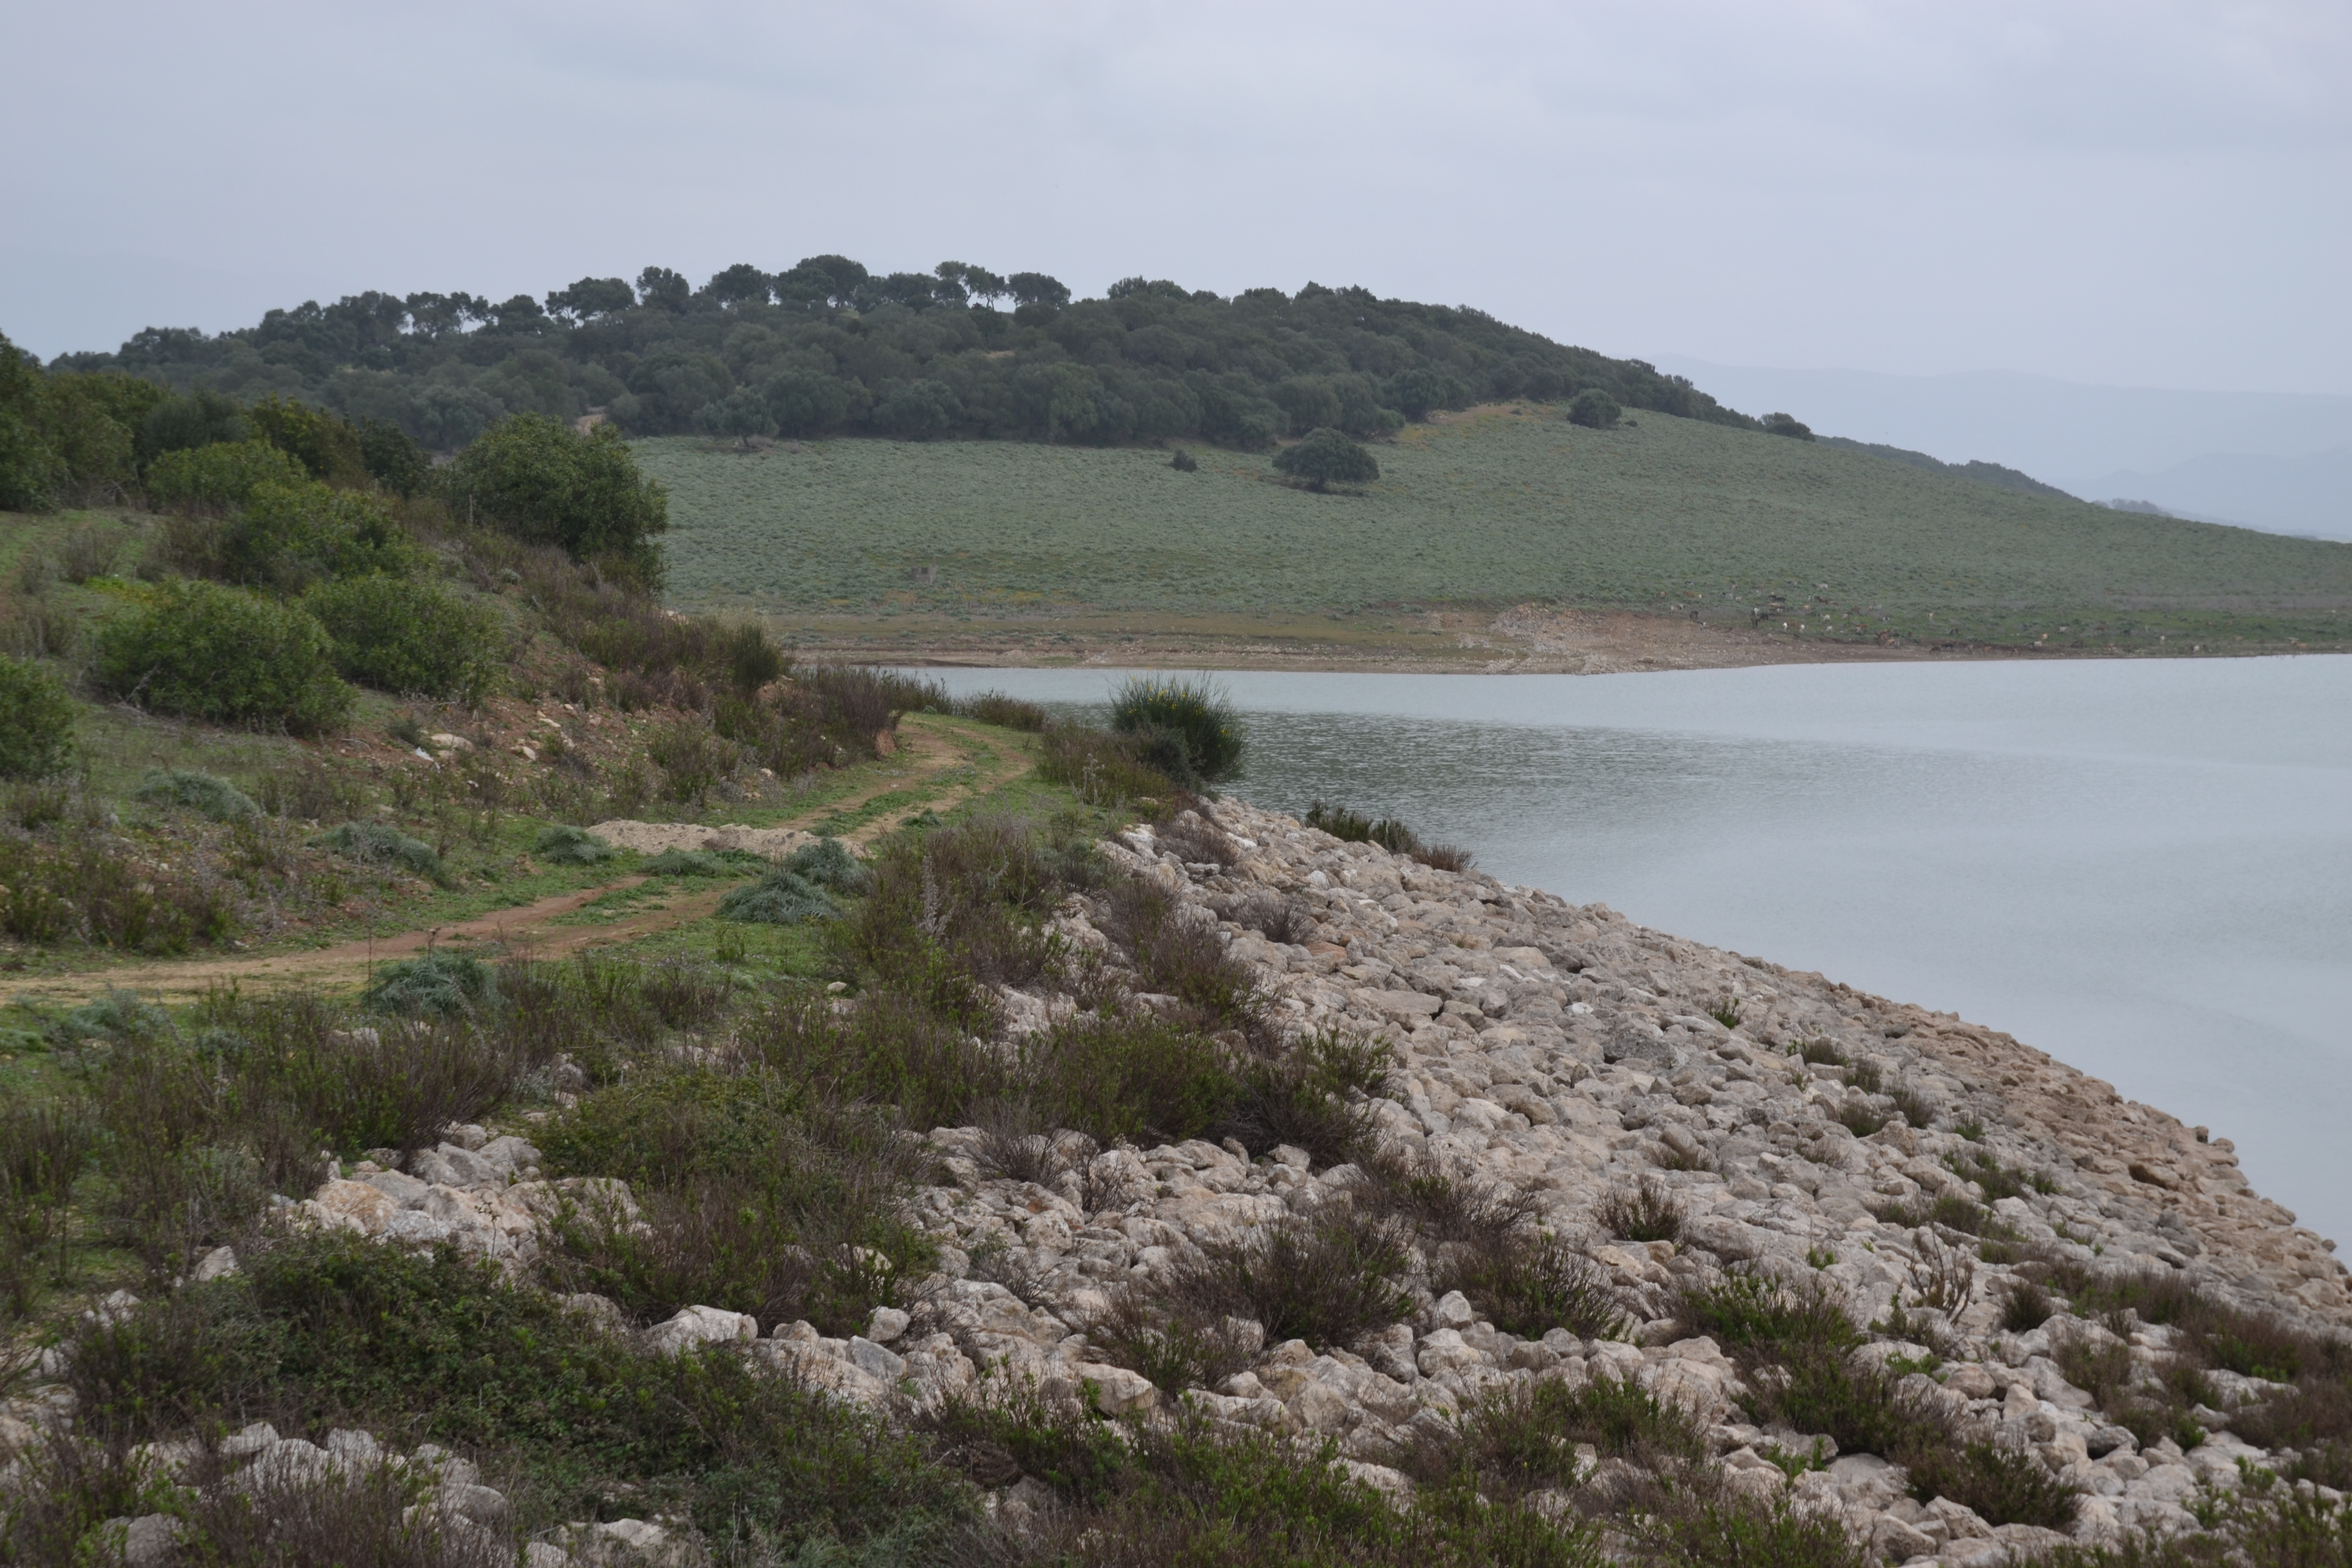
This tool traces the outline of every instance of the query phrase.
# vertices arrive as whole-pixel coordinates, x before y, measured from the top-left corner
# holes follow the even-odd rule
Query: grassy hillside
[[[1601,432],[1567,424],[1555,411],[1522,405],[1412,426],[1379,450],[1382,477],[1358,494],[1317,495],[1274,483],[1265,458],[1211,450],[1187,474],[1157,451],[986,442],[919,444],[840,440],[738,454],[682,437],[642,443],[641,459],[672,493],[671,589],[682,602],[754,606],[785,620],[847,616],[1026,617],[1083,613],[1147,626],[1156,617],[1345,615],[1371,607],[1529,602],[1697,610],[1711,621],[1819,635],[2030,643],[2039,638],[2204,637],[2336,645],[2352,630],[2352,546],[2116,512],[2071,500],[2027,495],[1822,446],[1644,412],[1633,426]]]

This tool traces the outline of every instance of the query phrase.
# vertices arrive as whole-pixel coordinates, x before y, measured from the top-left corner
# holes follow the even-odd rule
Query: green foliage
[[[376,497],[306,481],[292,486],[268,482],[256,486],[240,507],[208,529],[183,526],[175,531],[175,548],[187,566],[205,574],[287,594],[321,579],[366,574],[405,574],[417,564],[420,552]]]
[[[1406,823],[1397,818],[1375,819],[1343,806],[1332,806],[1317,798],[1301,819],[1307,826],[1328,833],[1344,842],[1369,842],[1392,853],[1411,854],[1423,847],[1419,837]]]
[[[304,610],[215,584],[180,580],[158,584],[142,607],[110,623],[100,633],[93,676],[102,690],[147,709],[218,722],[272,726],[299,736],[340,730],[353,701],[352,691],[333,673],[331,641],[318,620]]]
[[[1763,416],[1760,427],[1768,433],[1810,442],[1815,439],[1811,428],[1785,412],[1776,412]]]
[[[582,866],[600,864],[614,858],[616,852],[610,844],[582,828],[567,826],[554,826],[542,830],[533,841],[532,854],[548,863]]]
[[[1041,782],[1065,785],[1086,805],[1107,807],[1141,801],[1164,801],[1176,787],[1169,776],[1145,760],[1132,736],[1100,731],[1085,725],[1049,725],[1041,734],[1036,772]]]
[[[1680,1406],[1662,1401],[1630,1380],[1601,1376],[1576,1387],[1550,1379],[1521,1384],[1469,1405],[1445,1428],[1417,1424],[1413,1439],[1402,1457],[1407,1472],[1426,1487],[1458,1479],[1493,1498],[1517,1498],[1548,1489],[1569,1489],[1591,1478],[1580,1468],[1576,1445],[1590,1444],[1601,1457],[1652,1465],[1701,1459],[1706,1452],[1706,1437]]]
[[[133,793],[142,801],[192,809],[218,821],[229,821],[258,816],[258,808],[253,801],[226,780],[205,772],[175,769],[150,769]]]
[[[219,883],[185,868],[158,868],[147,854],[93,826],[83,826],[50,840],[0,835],[0,931],[20,942],[46,945],[77,942],[148,952],[178,952],[196,941],[223,941],[237,928],[235,905]]]
[[[561,1228],[563,1258],[556,1271],[573,1287],[608,1295],[647,1321],[697,1303],[751,1313],[766,1325],[805,1318],[834,1332],[855,1331],[930,1260],[930,1247],[891,1211],[925,1166],[925,1157],[899,1140],[887,1115],[840,1110],[807,1061],[785,1061],[739,1072],[690,1068],[639,1075],[590,1095],[539,1133],[541,1147],[559,1171],[627,1180],[647,1207],[649,1223],[640,1226],[590,1202]]]
[[[216,445],[245,442],[252,433],[236,399],[207,388],[166,395],[143,416],[138,429],[137,454],[143,464],[150,464],[162,454]]]
[[[373,573],[317,583],[300,601],[328,632],[338,672],[352,680],[384,691],[476,705],[497,679],[503,655],[499,621],[488,606],[467,602],[434,582]]]
[[[1053,628],[1067,609],[1177,616],[1365,616],[1364,630],[1395,623],[1393,605],[1540,602],[1658,607],[1720,625],[1843,640],[2032,641],[2140,649],[2174,647],[2200,628],[2300,637],[2322,648],[2344,641],[2341,611],[2352,602],[2352,547],[2120,513],[2069,500],[2021,494],[1805,443],[1654,416],[1598,440],[1552,419],[1484,416],[1409,430],[1380,454],[1382,481],[1346,502],[1343,534],[1328,500],[1265,479],[1265,466],[1202,451],[1197,474],[1175,474],[1157,453],[994,441],[901,445],[836,441],[820,450],[747,461],[660,439],[637,449],[690,527],[667,541],[672,590],[684,599],[749,603],[770,614],[1032,612]],[[909,568],[952,561],[933,585],[909,585]]]
[[[918,1444],[866,1416],[729,1355],[644,1356],[547,1293],[508,1280],[496,1262],[464,1260],[450,1247],[421,1257],[330,1232],[254,1249],[235,1278],[164,1296],[116,1326],[86,1331],[74,1353],[75,1385],[89,1426],[121,1442],[165,1435],[193,1421],[270,1416],[292,1430],[355,1425],[410,1442],[429,1439],[478,1456],[549,1511],[548,1521],[593,1516],[604,1486],[649,1489],[713,1541],[764,1542],[787,1553],[892,1541],[915,1556],[968,1510],[964,1488],[924,1462]]]
[[[757,857],[739,852],[734,855],[697,850],[693,851],[672,848],[662,852],[641,863],[638,868],[648,876],[677,876],[709,878],[740,875],[751,865],[758,862]]]
[[[852,896],[867,891],[872,879],[866,865],[852,854],[846,845],[837,838],[825,837],[795,848],[782,864],[783,870],[799,876],[818,886]]]
[[[224,510],[243,505],[261,488],[272,486],[298,489],[309,481],[299,461],[265,440],[245,439],[163,451],[147,466],[143,482],[150,501],[161,508]]]
[[[1579,1248],[1547,1232],[1501,1237],[1485,1245],[1461,1247],[1442,1275],[1444,1288],[1461,1290],[1483,1319],[1509,1333],[1538,1339],[1549,1330],[1564,1328],[1580,1339],[1616,1338],[1625,1325],[1625,1313],[1600,1271]]]
[[[77,715],[71,700],[55,676],[37,662],[0,655],[0,778],[41,780],[63,773],[69,763]]]
[[[429,952],[419,958],[384,964],[361,996],[364,1005],[385,1014],[464,1016],[498,998],[496,973],[477,958],[461,954]]]
[[[1139,676],[1131,677],[1111,698],[1111,722],[1115,731],[1136,738],[1151,765],[1181,782],[1215,783],[1231,777],[1240,770],[1245,746],[1245,733],[1223,689],[1206,677],[1180,679]]]
[[[1686,1210],[1682,1201],[1655,1177],[1644,1177],[1633,1186],[1613,1188],[1597,1206],[1596,1216],[1610,1234],[1638,1242],[1678,1240],[1686,1221]]]
[[[779,867],[753,884],[731,889],[720,901],[718,913],[721,919],[748,923],[791,925],[834,918],[841,911],[823,887],[799,873]]]
[[[320,843],[365,865],[395,865],[416,875],[438,880],[444,874],[438,852],[430,845],[408,836],[384,823],[353,822],[340,826],[320,837]]]
[[[245,410],[245,418],[256,435],[299,461],[310,478],[341,487],[362,485],[369,479],[358,429],[348,421],[275,392],[261,397]]]
[[[1273,460],[1275,469],[1306,482],[1308,488],[1321,493],[1332,483],[1367,483],[1380,479],[1380,468],[1370,453],[1339,431],[1326,427],[1310,430],[1299,442],[1281,451]]]
[[[391,420],[433,448],[457,447],[490,421],[529,411],[566,423],[597,403],[632,436],[689,432],[723,417],[752,435],[762,418],[793,437],[829,432],[918,435],[934,430],[1102,444],[1184,438],[1252,448],[1319,425],[1363,438],[1475,400],[1563,398],[1597,385],[1623,404],[1753,428],[1753,423],[1647,364],[1555,343],[1475,311],[1377,298],[1363,289],[1251,289],[1231,300],[1160,281],[1122,280],[1099,300],[1074,300],[1065,284],[1024,271],[998,286],[986,268],[876,275],[846,257],[811,257],[777,276],[738,263],[698,289],[666,268],[645,268],[633,299],[619,279],[587,279],[551,294],[548,310],[525,298],[497,305],[465,295],[360,296],[271,313],[259,325],[216,336],[164,329],[138,333],[119,353],[68,356],[77,370],[117,369],[184,388],[200,381],[247,397],[276,390],[355,421]]]
[[[1568,417],[1571,423],[1597,429],[1608,429],[1616,426],[1622,411],[1618,403],[1601,388],[1591,388],[1579,394],[1569,405]]]
[[[576,560],[600,562],[648,584],[660,582],[662,568],[656,538],[668,528],[667,495],[659,484],[643,477],[629,449],[611,426],[598,426],[583,437],[563,422],[540,414],[524,412],[500,421],[468,446],[439,476],[445,498],[455,515],[478,516],[529,542],[559,545]]]
[[[159,384],[117,374],[44,374],[38,364],[0,334],[0,510],[44,510],[62,499],[118,499],[133,476],[135,432],[146,413],[165,393]]]

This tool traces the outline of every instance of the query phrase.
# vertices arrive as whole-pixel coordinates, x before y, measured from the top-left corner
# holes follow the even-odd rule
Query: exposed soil
[[[1529,604],[1506,608],[1393,608],[1351,616],[1120,617],[1087,616],[994,619],[910,616],[850,618],[776,618],[804,659],[883,664],[1006,668],[1213,666],[1225,668],[1491,673],[1590,673],[1728,668],[1771,664],[2118,656],[2127,649],[2099,647],[2035,650],[1956,642],[1834,640],[1708,621],[1689,614],[1575,609]]]

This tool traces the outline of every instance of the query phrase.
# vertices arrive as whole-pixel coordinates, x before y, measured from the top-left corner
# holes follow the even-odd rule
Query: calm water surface
[[[1409,819],[1426,838],[1465,843],[1499,878],[1612,906],[1641,922],[2000,1028],[2237,1143],[2248,1175],[2322,1234],[2352,1239],[2352,658],[1790,667],[1596,677],[1228,673],[1221,676],[1251,724],[1248,772],[1233,794],[1296,813],[1316,796]],[[959,693],[991,687],[1097,716],[1119,672],[1087,670],[931,671]]]

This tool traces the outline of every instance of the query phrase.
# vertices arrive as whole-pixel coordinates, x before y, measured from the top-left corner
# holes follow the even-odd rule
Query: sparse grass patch
[[[1663,1184],[1646,1176],[1631,1186],[1614,1187],[1596,1207],[1595,1215],[1608,1233],[1634,1242],[1679,1240],[1687,1215],[1680,1199]]]

